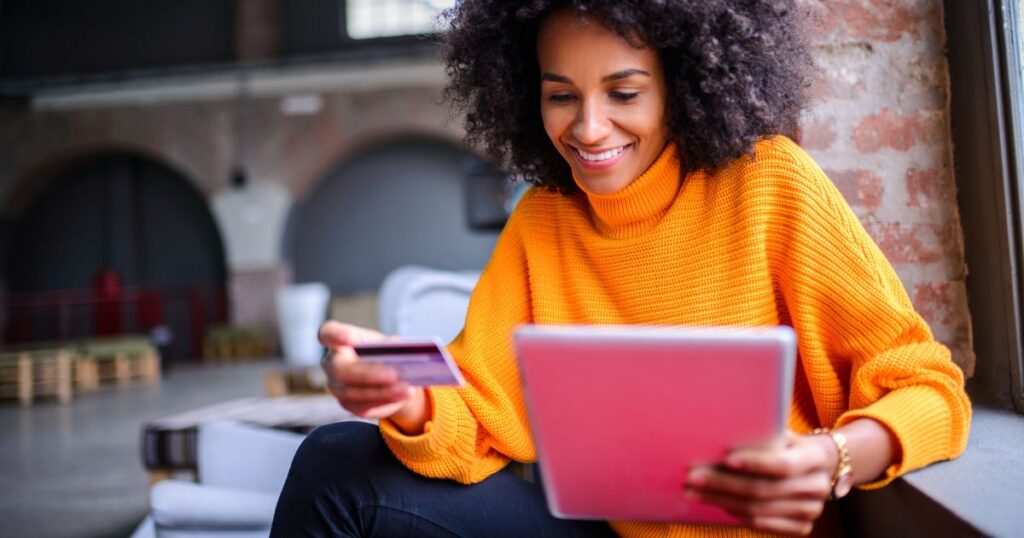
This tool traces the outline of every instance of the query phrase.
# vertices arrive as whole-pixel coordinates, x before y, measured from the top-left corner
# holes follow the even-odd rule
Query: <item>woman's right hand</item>
[[[330,320],[321,325],[318,335],[320,342],[328,349],[320,363],[327,377],[328,388],[343,408],[360,417],[375,419],[391,418],[405,432],[411,435],[421,431],[427,415],[425,391],[420,387],[413,387],[399,380],[395,369],[385,365],[368,363],[358,360],[353,345],[389,339],[384,335],[376,331]]]

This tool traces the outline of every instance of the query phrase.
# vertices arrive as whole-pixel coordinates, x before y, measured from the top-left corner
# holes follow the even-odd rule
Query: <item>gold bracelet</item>
[[[826,428],[815,428],[810,435],[828,435],[836,445],[839,455],[839,460],[831,478],[831,489],[830,500],[836,500],[841,498],[848,494],[852,487],[852,465],[846,437],[842,433]]]

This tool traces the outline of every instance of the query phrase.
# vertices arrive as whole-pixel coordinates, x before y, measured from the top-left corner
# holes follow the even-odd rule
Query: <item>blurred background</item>
[[[146,421],[238,397],[266,395],[268,382],[280,394],[317,390],[323,381],[300,368],[319,358],[314,329],[327,315],[378,328],[378,291],[388,273],[409,265],[473,273],[484,266],[507,214],[511,189],[506,177],[462,144],[461,120],[442,102],[443,70],[437,58],[435,17],[451,0],[144,0],[1,0],[0,5],[0,361],[0,393],[8,405],[0,409],[3,494],[0,511],[4,535],[124,536],[146,515],[148,482],[195,468],[194,458],[169,463],[144,452]],[[290,342],[281,323],[293,320]],[[158,440],[159,451],[178,441]],[[196,422],[176,431],[195,432]]]
[[[463,143],[462,119],[443,103],[444,70],[438,59],[436,15],[454,0],[0,0],[0,492],[0,534],[7,536],[264,536],[284,471],[303,433],[322,423],[349,418],[324,394],[315,327],[330,316],[396,334],[456,334],[465,302],[522,187]],[[826,171],[896,269],[916,307],[972,381],[972,397],[1024,410],[1020,346],[1020,284],[1022,179],[1008,163],[1023,162],[1019,2],[1008,0],[799,0],[808,13],[817,71],[798,141]]]
[[[275,327],[274,291],[283,283],[319,281],[343,298],[374,291],[388,271],[408,262],[448,269],[480,268],[486,260],[501,222],[472,222],[467,211],[465,169],[472,154],[461,145],[460,122],[440,103],[443,75],[433,42],[422,35],[431,31],[438,11],[451,1],[271,1],[189,0],[174,2],[3,1],[0,95],[5,99],[0,182],[0,268],[5,297],[4,339],[10,343],[168,329],[172,338],[163,360],[172,364],[202,356],[204,332],[211,324]]]

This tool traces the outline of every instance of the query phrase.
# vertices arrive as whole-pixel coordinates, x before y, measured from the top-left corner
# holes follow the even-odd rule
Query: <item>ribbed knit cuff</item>
[[[848,411],[840,416],[835,425],[836,429],[860,418],[870,418],[882,424],[890,430],[898,444],[896,448],[901,455],[900,460],[888,468],[881,479],[860,485],[861,489],[875,489],[883,487],[900,475],[922,467],[932,462],[955,457],[960,449],[954,443],[953,436],[962,431],[964,422],[970,417],[952,416],[950,402],[935,387],[926,385],[915,385],[897,389],[865,408]]]
[[[429,388],[425,392],[431,403],[431,418],[424,424],[424,433],[413,436],[406,435],[389,419],[380,420],[380,429],[386,443],[397,458],[405,463],[420,462],[436,459],[447,452],[448,448],[454,444],[458,435],[459,425],[459,407],[465,404],[454,390],[443,388]]]

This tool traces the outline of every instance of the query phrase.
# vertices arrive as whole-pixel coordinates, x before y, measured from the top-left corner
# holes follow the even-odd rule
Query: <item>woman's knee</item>
[[[303,441],[297,451],[293,463],[293,471],[310,470],[314,476],[321,476],[329,470],[344,472],[365,469],[367,462],[371,460],[378,451],[387,449],[376,426],[365,422],[347,421],[322,426],[312,431]]]

